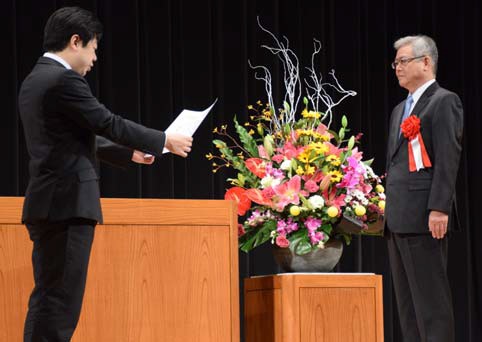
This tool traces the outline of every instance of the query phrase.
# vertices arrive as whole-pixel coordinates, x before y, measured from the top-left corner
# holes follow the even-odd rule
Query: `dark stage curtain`
[[[2,105],[0,191],[1,196],[23,196],[28,178],[27,155],[17,109],[16,97],[20,84],[41,54],[43,27],[49,15],[60,6],[78,5],[96,12],[105,26],[105,34],[99,46],[99,61],[87,78],[95,94],[113,112],[155,128],[164,129],[183,108],[204,109],[217,97],[219,102],[194,136],[194,149],[187,160],[166,154],[151,167],[133,166],[123,171],[103,166],[101,172],[101,190],[104,197],[182,198],[221,199],[228,184],[224,180],[231,172],[212,173],[210,163],[204,155],[212,151],[213,128],[225,123],[231,124],[235,114],[241,122],[248,116],[246,106],[265,99],[264,85],[256,80],[247,62],[266,65],[272,70],[275,96],[282,93],[279,66],[272,55],[259,45],[273,43],[257,26],[256,17],[260,17],[262,24],[278,36],[285,35],[304,66],[309,66],[314,38],[320,39],[324,47],[316,65],[325,76],[333,68],[344,88],[356,90],[358,94],[337,107],[335,120],[346,114],[353,132],[363,132],[362,147],[366,158],[375,157],[374,169],[378,174],[384,173],[388,118],[392,108],[407,95],[399,87],[390,64],[394,57],[393,40],[409,34],[425,33],[437,41],[440,55],[438,80],[441,85],[460,94],[465,110],[465,126],[464,147],[457,189],[459,211],[462,217],[462,231],[451,236],[448,266],[456,315],[457,341],[471,342],[482,341],[480,314],[481,304],[482,260],[481,201],[482,179],[477,174],[482,166],[481,141],[481,34],[482,8],[478,0],[440,2],[436,0],[416,1],[374,0],[343,1],[261,0],[257,1],[193,0],[125,0],[107,1],[3,0],[0,6],[0,28],[4,35],[0,60],[3,70],[0,80],[0,101]],[[373,272],[384,275],[385,341],[401,342],[395,301],[393,296],[385,243],[383,238],[356,238],[345,250],[337,272]],[[279,272],[270,254],[270,246],[264,246],[248,254],[240,253],[240,277]]]

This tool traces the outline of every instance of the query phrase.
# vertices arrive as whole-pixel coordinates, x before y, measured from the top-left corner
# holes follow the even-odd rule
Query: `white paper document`
[[[176,118],[171,124],[165,131],[165,133],[175,133],[182,134],[188,136],[192,136],[216,103],[217,101],[217,97],[216,100],[206,109],[202,111],[196,111],[184,109]],[[167,148],[163,148],[163,153],[171,152]]]

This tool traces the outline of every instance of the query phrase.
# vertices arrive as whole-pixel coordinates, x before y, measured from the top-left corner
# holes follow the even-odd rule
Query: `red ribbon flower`
[[[426,150],[425,146],[420,130],[421,126],[420,122],[420,118],[414,115],[411,115],[402,122],[401,127],[401,131],[405,138],[409,139],[408,145],[409,167],[410,172],[414,172],[424,168],[432,166],[430,159]]]
[[[411,115],[405,119],[401,125],[401,130],[404,137],[409,139],[410,140],[414,139],[416,136],[420,131],[420,120],[417,116],[413,115]]]

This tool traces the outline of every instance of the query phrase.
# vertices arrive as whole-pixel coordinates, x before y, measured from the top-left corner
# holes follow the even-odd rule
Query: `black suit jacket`
[[[451,215],[450,224],[453,220],[455,197],[455,187],[462,146],[463,118],[463,109],[459,97],[454,93],[442,88],[435,82],[426,89],[415,106],[411,114],[419,117],[421,122],[421,132],[426,149],[433,167],[422,169],[417,172],[409,172],[408,155],[408,140],[404,137],[399,138],[399,132],[405,101],[396,106],[392,112],[390,120],[389,139],[387,153],[387,168],[386,190],[387,200],[385,212],[386,223],[391,231],[399,233],[424,233],[429,232],[428,223],[428,217],[431,210],[437,210]]]
[[[97,166],[97,156],[112,163],[127,163],[132,155],[132,148],[160,156],[166,139],[164,133],[132,122],[112,113],[100,103],[92,94],[89,86],[83,77],[50,58],[40,57],[36,65],[23,82],[19,94],[19,109],[30,159],[29,166],[30,180],[26,191],[22,218],[22,222],[58,221],[76,217],[91,219],[102,223]]]

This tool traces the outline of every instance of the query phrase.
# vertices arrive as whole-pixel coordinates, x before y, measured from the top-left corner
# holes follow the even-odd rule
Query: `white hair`
[[[438,59],[438,52],[437,47],[435,41],[431,38],[425,35],[419,35],[415,36],[409,36],[403,37],[394,42],[394,48],[397,50],[405,46],[409,45],[412,47],[414,56],[422,56],[426,55],[430,57],[432,61],[433,65],[433,72],[435,75],[437,71]]]

